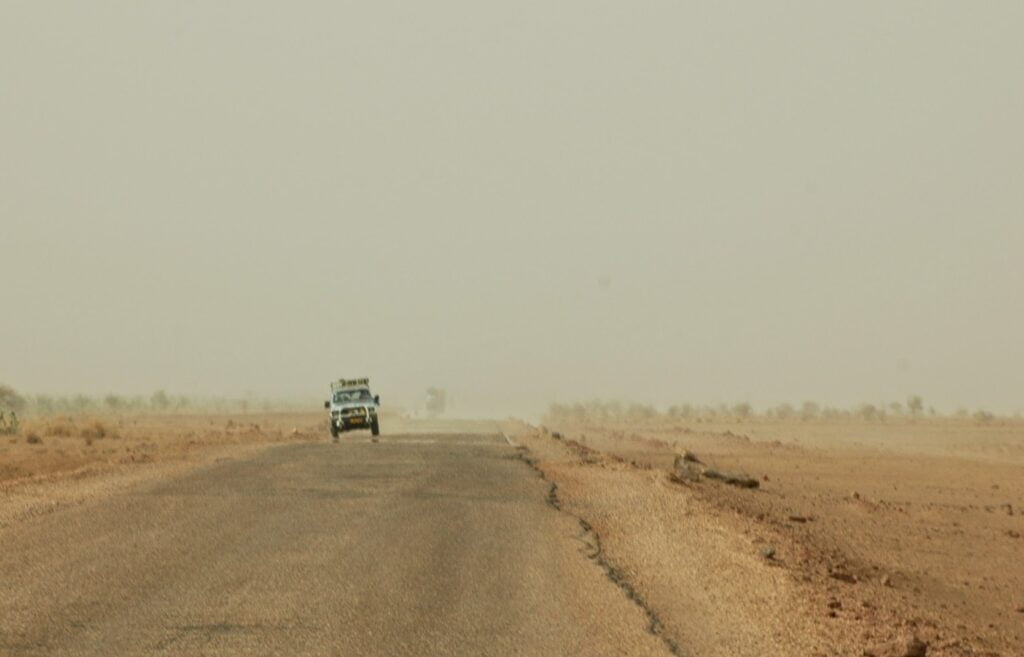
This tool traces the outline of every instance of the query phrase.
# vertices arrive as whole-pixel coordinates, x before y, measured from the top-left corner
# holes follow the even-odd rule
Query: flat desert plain
[[[537,503],[562,517],[578,556],[615,595],[624,596],[667,653],[700,657],[733,655],[1024,656],[1024,423],[1015,420],[891,419],[881,423],[858,420],[689,420],[661,417],[638,421],[546,420],[543,426],[517,421],[429,421],[385,416],[381,445],[391,450],[422,449],[424,441],[400,436],[503,434],[498,441],[524,481],[542,479]],[[232,461],[260,462],[260,454],[288,443],[287,454],[298,457],[303,446],[330,442],[322,412],[219,415],[159,415],[35,418],[26,420],[19,435],[0,437],[0,533],[11,538],[54,511],[115,499],[119,493]],[[757,488],[743,488],[703,476],[687,477],[678,463],[688,464],[751,477]],[[451,438],[438,438],[434,464],[461,458]],[[355,432],[340,440],[371,443],[368,432]],[[528,551],[538,535],[523,535],[521,549]]]
[[[657,613],[664,630],[694,655],[786,654],[945,655],[1024,655],[1024,423],[1015,420],[891,419],[885,422],[772,420],[690,421],[664,418],[638,422],[557,421],[521,439],[537,458],[537,466],[555,484],[563,508],[583,518],[600,538],[609,560]],[[676,459],[687,450],[702,466],[756,478],[759,488],[740,488],[711,479],[674,476]]]

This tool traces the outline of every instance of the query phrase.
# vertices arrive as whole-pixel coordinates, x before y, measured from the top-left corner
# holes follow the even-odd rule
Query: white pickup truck
[[[330,413],[329,421],[331,436],[336,440],[341,432],[357,429],[370,429],[373,436],[378,436],[380,431],[378,413],[380,405],[380,397],[370,392],[368,378],[360,379],[341,379],[331,383],[331,399],[325,402],[325,407]]]

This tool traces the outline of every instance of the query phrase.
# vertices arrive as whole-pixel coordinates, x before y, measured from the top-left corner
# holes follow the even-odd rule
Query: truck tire
[[[337,439],[339,435],[339,432],[337,427],[333,420],[329,420],[330,427],[330,431],[332,438]]]
[[[379,424],[379,420],[375,418],[372,420],[371,427],[371,432],[373,436],[379,436],[380,432]]]

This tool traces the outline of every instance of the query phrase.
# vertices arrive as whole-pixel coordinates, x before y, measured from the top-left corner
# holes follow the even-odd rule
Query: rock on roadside
[[[917,637],[912,636],[910,637],[902,637],[893,641],[875,646],[864,651],[864,657],[926,657],[928,645]]]
[[[725,472],[706,466],[691,452],[685,451],[681,454],[676,456],[673,466],[672,476],[677,480],[685,482],[697,482],[702,478],[718,480],[727,484],[743,488],[757,488],[761,485],[759,480],[746,474]]]

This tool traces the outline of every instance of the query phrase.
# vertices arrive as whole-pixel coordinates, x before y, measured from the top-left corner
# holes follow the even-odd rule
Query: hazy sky
[[[0,3],[0,380],[27,392],[240,394],[317,398],[333,377],[369,375],[385,400],[415,405],[428,385],[446,386],[461,412],[528,413],[558,401],[616,397],[659,404],[817,400],[842,405],[923,395],[927,405],[1024,409],[1024,2],[909,2],[392,2],[67,2],[8,0]]]

